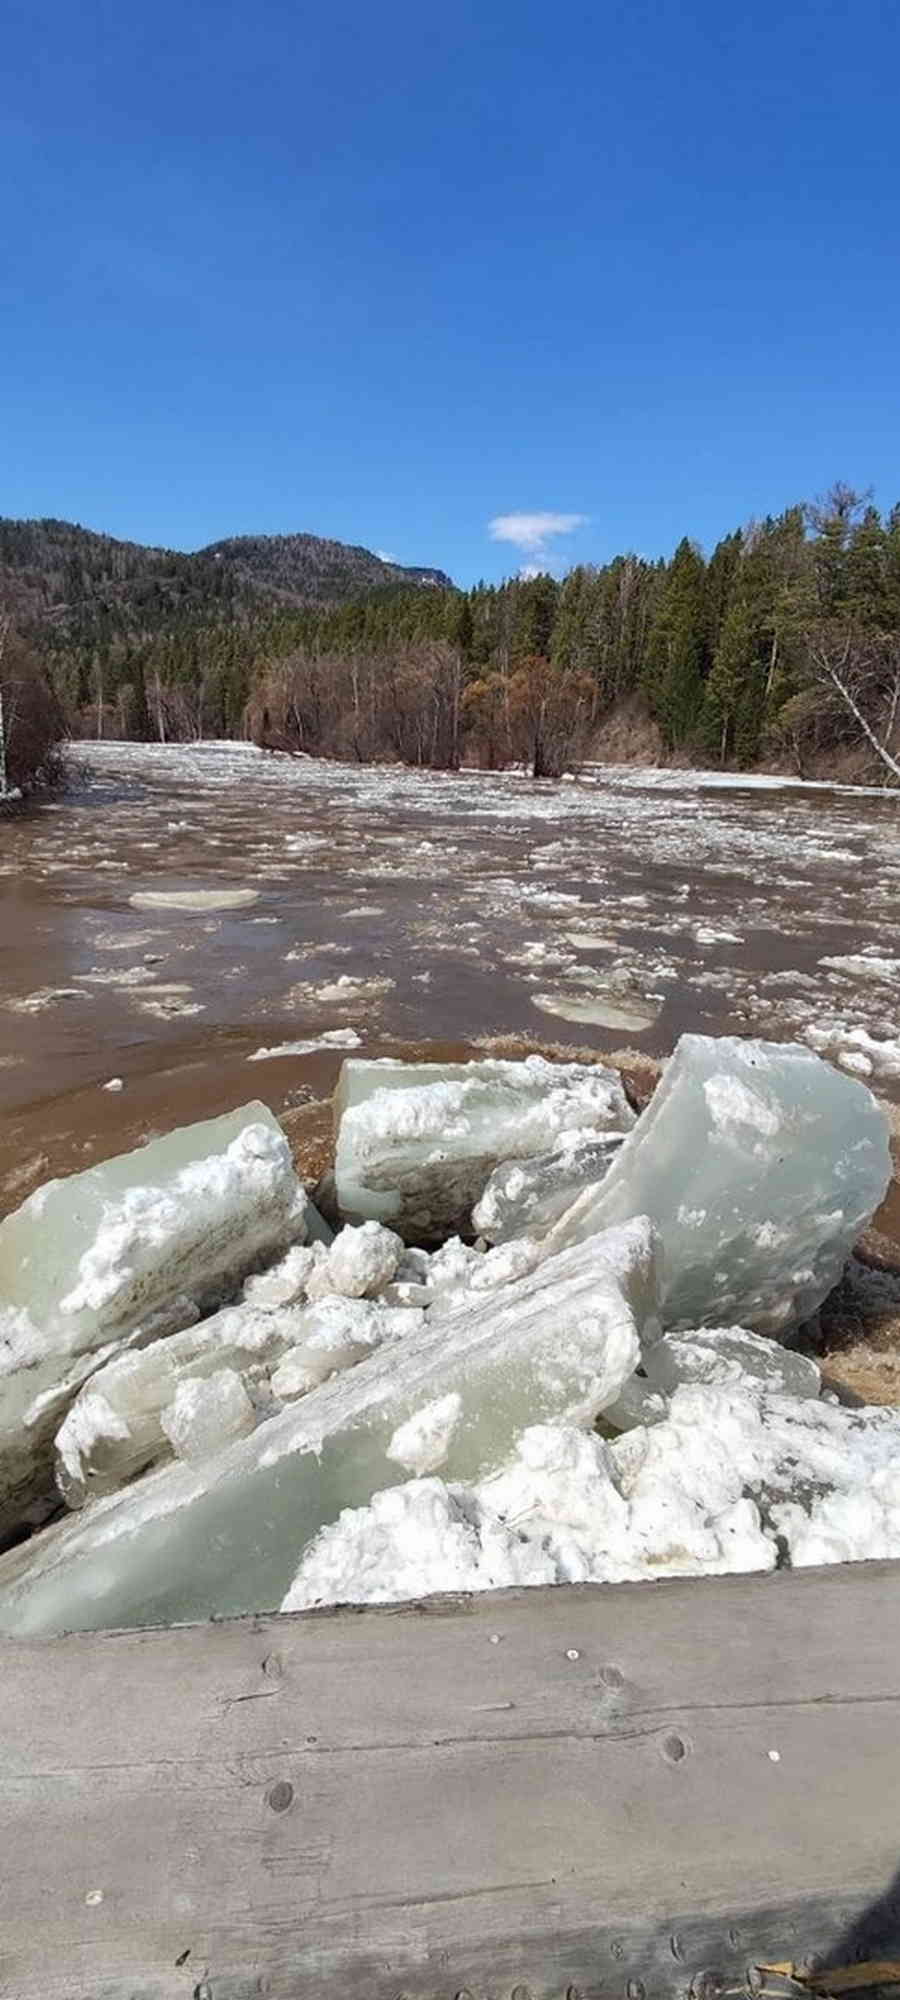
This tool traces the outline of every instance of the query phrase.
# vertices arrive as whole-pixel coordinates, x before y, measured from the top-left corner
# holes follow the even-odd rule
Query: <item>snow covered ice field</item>
[[[513,773],[447,775],[268,758],[247,745],[78,745],[87,774],[69,795],[3,826],[0,848],[0,1016],[0,1213],[54,1173],[73,1171],[158,1133],[261,1096],[278,1114],[314,1120],[346,1053],[469,1053],[498,1036],[519,1044],[667,1052],[684,1029],[807,1040],[895,1099],[900,1095],[900,804],[891,796],[691,773],[591,768],[581,780],[535,784]]]

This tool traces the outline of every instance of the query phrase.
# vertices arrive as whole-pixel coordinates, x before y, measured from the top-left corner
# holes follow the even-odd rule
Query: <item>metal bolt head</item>
[[[278,1780],[270,1786],[267,1795],[267,1803],[274,1812],[281,1813],[289,1809],[293,1800],[293,1786],[287,1780]]]

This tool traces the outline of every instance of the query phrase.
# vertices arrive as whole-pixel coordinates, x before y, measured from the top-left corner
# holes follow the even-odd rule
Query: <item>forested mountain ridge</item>
[[[216,542],[197,552],[196,560],[224,564],[263,594],[271,592],[287,604],[304,605],[313,602],[338,603],[363,594],[396,587],[453,589],[449,576],[435,568],[399,565],[362,548],[306,534],[239,536]]]
[[[561,579],[544,573],[458,591],[439,570],[403,570],[369,553],[309,536],[237,537],[188,555],[138,547],[58,522],[0,522],[0,606],[43,667],[75,733],[173,738],[254,734],[272,747],[369,760],[384,757],[453,767],[463,758],[491,765],[526,759],[538,775],[598,753],[746,766],[763,762],[900,783],[900,506],[883,517],[865,496],[839,484],[821,502],[796,506],[728,533],[708,555],[687,535],[667,561],[622,554],[603,564],[578,566]]]
[[[62,521],[0,519],[0,610],[10,613],[17,629],[45,661],[60,695],[71,709],[90,699],[98,671],[112,687],[122,666],[130,670],[162,640],[192,649],[197,633],[249,632],[275,612],[319,604],[333,605],[361,595],[401,589],[453,589],[444,572],[387,563],[368,550],[305,534],[229,538],[191,554],[133,543]]]

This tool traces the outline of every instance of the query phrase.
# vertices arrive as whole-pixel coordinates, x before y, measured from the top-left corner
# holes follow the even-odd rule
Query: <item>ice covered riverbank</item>
[[[38,1193],[0,1227],[0,1460],[8,1541],[65,1505],[72,1511],[0,1558],[0,1630],[28,1633],[504,1584],[716,1572],[900,1552],[900,1412],[845,1409],[822,1397],[818,1366],[790,1342],[838,1278],[891,1173],[886,1119],[866,1088],[800,1047],[686,1037],[637,1121],[615,1073],[595,1066],[492,1062],[439,1068],[349,1061],[337,1103],[337,1173],[321,1215],[296,1182],[279,1129],[259,1105]],[[472,1208],[498,1240],[475,1239]]]

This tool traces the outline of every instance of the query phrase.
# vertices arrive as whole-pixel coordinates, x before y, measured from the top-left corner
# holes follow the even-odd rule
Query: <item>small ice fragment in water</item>
[[[223,889],[216,890],[181,890],[136,892],[128,898],[132,907],[140,909],[192,912],[226,911],[250,906],[258,901],[260,892],[255,889]]]
[[[304,1040],[286,1042],[270,1047],[263,1047],[248,1055],[247,1060],[253,1062],[303,1056],[320,1050],[337,1049],[350,1049],[360,1047],[363,1039],[355,1029],[349,1027],[324,1031],[320,1036]]]
[[[616,989],[598,988],[593,993],[558,991],[531,994],[532,1004],[541,1011],[574,1023],[594,1024],[628,1032],[640,1033],[654,1026],[660,1011],[659,1005],[631,998]]]

